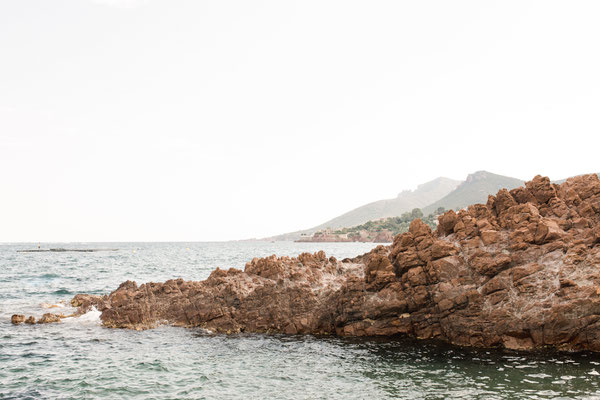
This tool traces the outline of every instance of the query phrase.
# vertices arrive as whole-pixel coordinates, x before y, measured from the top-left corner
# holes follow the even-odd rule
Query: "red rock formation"
[[[138,286],[133,282],[125,282],[115,291],[103,297],[79,295],[72,300],[82,313],[94,304],[102,312],[101,319],[106,327],[145,329],[164,323],[190,327],[201,327],[218,332],[272,332],[350,335],[409,335],[417,338],[438,339],[461,345],[485,347],[502,346],[515,349],[530,349],[550,346],[566,350],[600,350],[600,181],[595,174],[568,179],[563,185],[551,184],[548,178],[537,176],[523,187],[490,196],[486,205],[476,204],[458,212],[450,211],[440,216],[438,229],[434,232],[420,220],[412,221],[409,232],[397,236],[391,246],[379,246],[365,255],[341,261],[326,257],[324,253],[302,254],[297,258],[271,257],[249,261],[244,270],[215,270],[206,281],[187,282],[180,279]]]
[[[17,325],[23,323],[23,322],[27,324],[35,324],[36,322],[35,318],[32,316],[30,316],[26,319],[24,315],[20,314],[13,314],[11,318],[11,323]],[[55,315],[53,314],[48,314],[51,315]]]
[[[42,324],[59,322],[62,318],[65,318],[65,316],[61,314],[47,313],[46,313],[39,319],[38,324]]]

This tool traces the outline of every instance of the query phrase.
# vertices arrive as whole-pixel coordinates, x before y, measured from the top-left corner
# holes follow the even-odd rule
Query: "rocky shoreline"
[[[339,261],[321,252],[301,255],[296,258],[274,256],[251,260],[244,269],[214,270],[207,280],[199,282],[178,280],[140,285],[127,280],[109,295],[97,296],[79,294],[71,302],[81,315],[94,306],[100,311],[104,326],[115,328],[148,329],[163,324],[203,328],[220,333],[251,332],[369,336],[406,335],[421,339],[437,339],[458,345],[529,350],[549,347],[567,351],[600,350],[600,181],[595,174],[572,178],[560,185],[550,183],[548,178],[537,176],[523,187],[500,191],[485,204],[473,205],[457,213],[450,211],[440,216],[438,227],[434,232],[420,220],[413,221],[408,232],[395,237],[392,245],[379,247],[359,257]],[[24,316],[14,315],[15,323],[26,321]]]
[[[332,233],[321,233],[303,237],[294,241],[301,243],[321,243],[344,242],[352,242],[375,243],[392,243],[394,236],[391,232],[387,231],[382,232],[378,232],[374,234],[366,234],[355,237],[348,237],[348,235],[343,235]]]

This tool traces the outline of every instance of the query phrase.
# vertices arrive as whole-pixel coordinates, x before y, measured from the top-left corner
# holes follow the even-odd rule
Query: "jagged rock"
[[[501,189],[497,194],[494,202],[495,208],[495,212],[499,215],[504,213],[511,208],[518,204],[514,197],[505,189]]]
[[[498,242],[501,238],[500,233],[496,230],[491,229],[481,230],[480,233],[481,239],[484,245],[490,245]]]
[[[45,313],[39,320],[37,323],[40,324],[44,324],[51,323],[60,322],[61,318],[65,317],[62,315],[51,313]]]
[[[180,279],[139,285],[128,280],[107,296],[76,295],[72,302],[82,313],[95,305],[106,327],[145,329],[164,323],[180,326],[205,328],[217,332],[266,332],[350,335],[405,335],[425,339],[437,339],[464,346],[528,349],[551,347],[563,350],[600,350],[600,181],[595,174],[568,179],[563,185],[554,185],[546,178],[538,176],[520,188],[490,196],[486,205],[474,205],[458,212],[448,211],[439,218],[438,229],[434,232],[420,220],[413,221],[408,232],[395,237],[392,246],[380,246],[361,256],[340,261],[326,257],[325,253],[302,254],[295,258],[274,256],[251,260],[244,269],[215,270],[204,282],[188,282]]]
[[[535,235],[535,243],[540,244],[544,243],[558,239],[562,237],[565,232],[559,227],[557,222],[551,219],[546,218],[542,218],[537,227]]]
[[[534,197],[538,204],[543,204],[547,202],[552,198],[556,197],[556,192],[548,177],[544,177],[537,175],[532,181],[526,182],[526,186],[527,192],[529,192],[531,196],[526,196],[530,199],[529,202],[534,202],[530,200],[532,200]]]
[[[459,219],[456,214],[452,209],[439,217],[438,220],[439,223],[437,229],[438,233],[442,236],[446,236],[447,235],[454,232],[454,227]]]
[[[31,316],[29,316],[24,322],[31,325],[36,323],[36,321],[35,317]]]

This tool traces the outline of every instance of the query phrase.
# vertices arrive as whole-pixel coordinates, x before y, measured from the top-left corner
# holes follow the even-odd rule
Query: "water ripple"
[[[428,398],[432,399],[593,398],[600,397],[600,357],[594,354],[524,353],[463,349],[434,343],[400,339],[393,340],[300,336],[242,334],[227,336],[208,334],[203,330],[166,327],[141,332],[105,329],[98,322],[98,314],[68,319],[58,324],[13,327],[8,320],[14,311],[39,316],[48,310],[40,307],[41,303],[68,302],[75,292],[101,294],[113,290],[123,281],[131,278],[139,283],[180,277],[195,280],[205,279],[216,266],[242,268],[253,256],[290,255],[324,248],[329,255],[344,258],[366,252],[373,244],[353,244],[243,243],[153,243],[85,244],[102,248],[121,248],[115,253],[15,253],[28,245],[0,245],[0,399],[96,398],[161,399],[184,398],[197,399],[212,398],[345,399],[349,398],[392,399]],[[71,312],[68,307],[60,312]]]

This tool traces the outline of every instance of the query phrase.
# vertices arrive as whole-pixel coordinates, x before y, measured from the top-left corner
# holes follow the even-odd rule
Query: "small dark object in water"
[[[35,249],[17,250],[17,252],[22,253],[47,252],[88,252],[111,251],[117,251],[120,249],[74,249],[56,248],[52,248],[50,249]]]

